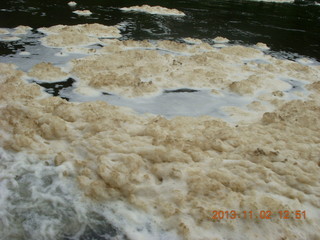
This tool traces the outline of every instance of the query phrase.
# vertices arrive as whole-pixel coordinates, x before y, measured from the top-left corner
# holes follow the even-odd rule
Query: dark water
[[[80,17],[73,14],[66,0],[2,0],[0,4],[0,27],[15,27],[22,24],[30,26],[34,28],[59,24],[101,23],[107,25],[113,25],[123,22],[128,23],[122,32],[124,38],[143,39],[178,39],[182,37],[191,37],[203,39],[213,38],[217,36],[224,36],[235,42],[243,44],[254,44],[258,42],[264,42],[275,51],[289,52],[311,57],[320,60],[320,8],[315,1],[303,1],[292,3],[272,3],[236,0],[167,0],[159,1],[151,0],[147,1],[129,0],[122,1],[116,0],[79,0],[76,9],[87,9],[94,13],[89,17]],[[141,13],[123,12],[118,8],[141,4],[158,5],[170,8],[176,8],[186,13],[186,17],[174,17],[150,15]],[[15,48],[21,48],[22,43],[18,41],[14,43],[0,43],[0,51],[2,55],[14,52]]]

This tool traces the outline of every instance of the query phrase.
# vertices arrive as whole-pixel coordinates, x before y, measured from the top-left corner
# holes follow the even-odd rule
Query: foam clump
[[[92,15],[92,12],[89,10],[76,10],[72,12],[80,16],[88,16]]]
[[[27,34],[31,29],[32,31],[32,28],[28,26],[25,26],[21,25],[13,29],[16,30],[11,33],[14,35],[23,35]]]
[[[73,1],[69,1],[71,2],[68,2],[68,5],[71,7],[73,7],[77,5],[77,3]]]
[[[55,81],[60,81],[65,79],[68,77],[68,73],[62,71],[61,68],[55,66],[50,63],[47,63],[43,62],[38,64],[37,64],[31,68],[32,69],[28,72],[28,76],[36,79],[37,80],[50,82]]]
[[[43,38],[42,39],[42,43],[47,46],[54,47],[62,47],[81,46],[85,46],[100,43],[100,40],[97,38],[117,38],[121,37],[120,31],[115,27],[111,26],[111,27],[99,24],[83,24],[81,25],[76,25],[70,26],[62,25],[58,25],[47,28],[40,28],[37,30],[49,35]]]
[[[229,39],[219,36],[215,38],[212,40],[216,43],[228,43],[229,41]]]
[[[188,37],[190,38],[184,38],[183,41],[187,42],[185,43],[194,44],[199,44],[204,43],[202,41],[198,39],[192,38]]]
[[[229,86],[230,90],[239,94],[243,95],[248,94],[252,94],[262,89],[267,89],[272,92],[275,91],[282,91],[287,90],[291,88],[290,84],[280,80],[276,79],[273,78],[267,75],[266,76],[260,75],[262,76],[258,76],[252,75],[247,79],[235,82],[232,82]],[[264,81],[267,77],[268,81]]]
[[[26,84],[20,79],[26,77],[26,73],[19,70],[17,70],[17,66],[13,64],[0,63],[0,82],[1,88],[3,92],[0,98],[0,104],[6,103],[8,101],[28,101],[33,98],[38,97],[41,95],[40,87],[35,84]]]
[[[87,36],[80,33],[63,32],[63,33],[52,35],[50,35],[41,39],[42,43],[46,46],[53,47],[62,48],[60,47],[77,46],[85,46],[94,44],[99,43],[98,39]]]
[[[53,34],[70,33],[81,33],[81,34],[93,37],[106,38],[116,38],[121,37],[120,32],[116,27],[112,26],[107,26],[100,24],[94,23],[95,24],[90,24],[68,25],[57,25],[50,27],[39,28],[38,31],[42,32],[49,35]]]
[[[1,35],[5,35],[10,33],[7,29],[1,28],[0,29],[0,33]]]
[[[184,16],[186,15],[182,12],[176,9],[170,9],[163,7],[159,6],[155,6],[143,5],[142,6],[138,6],[126,7],[120,8],[120,10],[125,11],[136,11],[143,12],[151,14],[168,15]]]
[[[256,47],[263,50],[266,50],[271,49],[264,43],[258,42],[256,45]]]

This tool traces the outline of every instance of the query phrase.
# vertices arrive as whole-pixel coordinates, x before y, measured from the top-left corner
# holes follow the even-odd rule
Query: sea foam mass
[[[165,40],[151,41],[117,40],[121,35],[116,27],[97,24],[67,26],[60,25],[38,29],[46,35],[40,41],[48,47],[60,48],[61,53],[81,53],[85,56],[72,59],[58,66],[49,61],[36,64],[25,72],[14,64],[0,63],[0,133],[1,157],[0,198],[2,239],[80,239],[81,235],[104,235],[121,239],[320,239],[320,181],[318,172],[320,167],[320,109],[319,105],[320,83],[320,66],[307,61],[294,62],[273,57],[254,46],[228,45],[221,48],[197,39],[187,39],[186,43]],[[206,91],[221,102],[216,111],[224,112],[223,119],[215,115],[185,116],[173,116],[169,117],[148,113],[139,113],[127,107],[112,105],[98,98],[107,93],[130,99],[149,98],[163,94],[189,94],[173,92],[181,89]],[[71,76],[76,82],[68,100],[46,94],[36,82],[66,82]],[[250,219],[211,219],[214,211],[270,211],[274,214],[271,220],[258,218]],[[275,215],[284,210],[307,212],[307,219],[282,219]],[[73,101],[72,96],[82,94],[87,90],[89,94],[95,92],[98,99],[86,102]],[[228,94],[236,95],[247,104],[243,105],[222,104],[228,100]],[[90,48],[91,44],[101,43],[101,48]]]

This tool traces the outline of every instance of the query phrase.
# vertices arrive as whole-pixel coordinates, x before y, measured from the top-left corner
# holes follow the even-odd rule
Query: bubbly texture
[[[35,66],[27,73],[17,69],[13,64],[0,63],[0,126],[1,132],[0,145],[7,151],[35,154],[41,159],[51,159],[57,169],[65,167],[61,178],[77,181],[79,188],[93,204],[102,205],[119,201],[156,219],[162,232],[171,233],[179,239],[320,239],[320,158],[320,100],[319,65],[308,65],[293,61],[276,59],[253,47],[229,46],[219,49],[200,41],[188,39],[192,44],[179,43],[171,41],[104,41],[105,47],[88,52],[88,56],[72,60],[69,64],[69,70],[59,68],[49,63],[41,63]],[[188,117],[178,116],[170,119],[150,114],[138,114],[129,108],[114,106],[101,101],[79,103],[45,95],[37,84],[25,82],[28,74],[41,79],[45,70],[54,79],[61,74],[70,74],[77,79],[77,88],[88,86],[99,91],[108,91],[129,97],[150,95],[166,89],[187,88],[205,88],[217,96],[232,92],[240,97],[255,98],[245,109],[229,107],[228,111],[239,117],[237,122],[232,124],[210,116]],[[253,211],[268,210],[274,212],[303,210],[307,211],[307,219],[281,219],[275,216],[271,220],[261,219],[231,219],[211,220],[213,210],[224,210]],[[62,28],[57,26],[44,30],[59,35]],[[247,117],[249,109],[260,114],[256,117]],[[132,212],[124,208],[117,208],[124,216]],[[9,217],[6,224],[0,223],[8,228],[14,227]],[[126,235],[133,239],[143,239],[135,235]],[[7,230],[8,239],[14,236]],[[85,30],[82,35],[90,37]]]
[[[28,26],[19,25],[13,29],[0,29],[0,41],[7,42],[13,42],[21,40],[21,35],[24,35],[28,33],[32,28]]]
[[[219,36],[215,38],[212,40],[216,43],[225,43],[229,42],[229,39]]]
[[[47,46],[52,47],[58,47],[81,46],[85,46],[95,44],[100,42],[99,38],[117,38],[121,37],[120,31],[116,27],[110,26],[106,26],[99,24],[83,24],[81,25],[72,25],[74,26],[58,25],[47,28],[39,28],[38,31],[49,35],[43,38],[42,39],[42,43]]]
[[[25,26],[21,25],[17,27],[16,27],[12,33],[14,35],[23,35],[27,34],[31,29],[32,31],[32,28],[28,26]]]
[[[57,81],[67,79],[65,78],[69,75],[68,74],[64,72],[58,67],[54,66],[50,63],[45,63],[43,62],[36,65],[29,71],[28,76],[32,78],[36,78],[37,80],[44,81]]]
[[[120,8],[120,10],[125,11],[134,11],[147,13],[151,14],[168,15],[184,16],[186,15],[182,12],[176,9],[170,9],[163,7],[159,6],[155,6],[143,5],[142,6],[138,6],[126,7]]]

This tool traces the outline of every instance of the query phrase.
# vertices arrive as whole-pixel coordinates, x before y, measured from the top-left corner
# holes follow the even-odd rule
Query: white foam
[[[89,10],[77,10],[72,12],[80,16],[88,16],[92,15],[92,12]]]
[[[226,44],[214,44],[213,47],[218,48],[223,48],[227,46]]]
[[[73,165],[67,162],[59,166],[54,166],[52,157],[49,156],[45,159],[39,159],[38,155],[26,154],[21,152],[16,154],[7,152],[0,148],[0,157],[1,161],[0,166],[1,173],[0,182],[0,215],[1,237],[5,239],[59,239],[62,237],[75,237],[72,239],[79,239],[83,234],[90,234],[89,227],[91,230],[91,238],[94,237],[93,231],[108,236],[117,236],[117,239],[160,239],[180,239],[175,232],[167,232],[161,229],[157,220],[141,211],[136,209],[122,201],[117,201],[105,203],[96,203],[88,201],[78,187],[71,177],[76,173]],[[118,233],[115,233],[115,229],[108,227],[111,223]],[[85,231],[87,227],[87,233]]]
[[[77,3],[73,1],[69,1],[71,2],[68,2],[68,5],[71,7],[73,7],[77,5]]]
[[[228,43],[229,41],[229,39],[222,37],[219,36],[215,38],[212,40],[216,43],[222,43],[220,44],[224,43]]]
[[[269,50],[270,48],[264,43],[258,42],[255,46],[258,48],[262,50]]]
[[[182,12],[176,9],[170,9],[163,7],[159,6],[155,6],[143,5],[142,6],[138,6],[126,7],[120,8],[120,10],[125,11],[134,11],[147,13],[151,14],[166,15],[180,16],[184,16],[186,15]]]
[[[0,28],[0,35],[5,35],[10,33],[7,29],[3,28]]]
[[[19,55],[24,56],[29,56],[32,54],[30,52],[24,51],[22,52],[20,52]]]
[[[308,65],[310,65],[314,63],[314,61],[310,59],[306,58],[300,58],[296,59],[297,62],[301,64]]]
[[[25,35],[29,33],[32,28],[28,26],[25,26],[21,25],[17,27],[16,27],[12,33],[14,35]]]
[[[22,38],[18,37],[12,36],[6,36],[4,37],[0,37],[0,41],[7,42],[11,42],[18,41]]]
[[[199,44],[203,43],[201,40],[192,38],[184,38],[183,41],[187,42],[185,43],[194,44]]]

